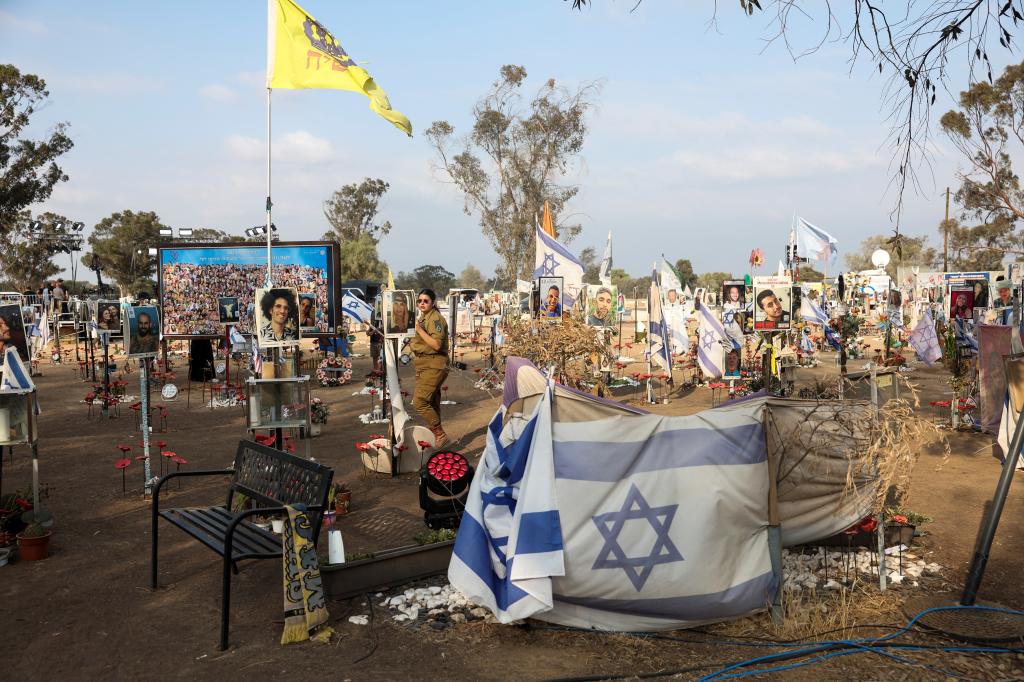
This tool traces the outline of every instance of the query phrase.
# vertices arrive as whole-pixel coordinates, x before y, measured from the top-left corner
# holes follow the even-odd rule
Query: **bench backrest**
[[[242,440],[239,444],[234,463],[234,473],[228,497],[229,509],[234,492],[240,493],[254,500],[258,506],[279,506],[301,504],[326,507],[333,476],[333,469],[279,450],[250,441]],[[322,512],[309,512],[318,534]]]

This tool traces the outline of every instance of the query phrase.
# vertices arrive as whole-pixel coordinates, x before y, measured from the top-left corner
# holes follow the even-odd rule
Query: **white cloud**
[[[298,164],[323,163],[337,160],[337,155],[331,142],[324,138],[317,137],[305,130],[298,130],[276,136],[273,145],[273,162]],[[229,153],[237,159],[243,161],[257,161],[264,160],[266,156],[266,140],[234,134],[225,139],[225,145]]]
[[[246,161],[254,161],[259,160],[265,157],[265,141],[250,137],[232,134],[225,141],[225,145],[230,154],[239,160]]]
[[[236,79],[241,83],[246,85],[266,87],[266,73],[263,71],[244,71],[236,74]]]
[[[201,96],[212,101],[223,103],[234,102],[237,98],[237,93],[233,90],[224,86],[215,84],[203,86],[199,91]]]
[[[883,162],[874,155],[850,152],[843,150],[811,150],[804,148],[764,146],[728,149],[711,152],[681,150],[673,153],[669,159],[669,165],[690,171],[699,176],[730,182],[758,181],[802,178],[841,174],[860,169],[884,166]]]
[[[47,28],[43,23],[32,20],[19,19],[12,14],[8,12],[0,10],[0,28],[16,32],[26,32],[36,34],[44,34],[48,32]]]

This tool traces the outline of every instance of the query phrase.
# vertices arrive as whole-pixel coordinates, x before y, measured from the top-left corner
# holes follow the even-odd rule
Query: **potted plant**
[[[15,544],[16,535],[24,529],[26,524],[22,519],[22,514],[32,509],[32,504],[25,495],[17,493],[8,493],[0,497],[0,547]]]
[[[17,542],[19,550],[19,557],[23,560],[29,561],[45,559],[48,555],[48,547],[52,532],[42,525],[53,518],[47,513],[37,513],[33,511],[28,511],[22,514],[22,519],[27,525],[23,531],[17,534]]]
[[[311,430],[310,435],[314,437],[321,434],[322,425],[326,423],[331,409],[319,398],[312,398],[311,403]]]
[[[328,507],[333,506],[336,516],[342,516],[347,515],[350,511],[351,491],[347,484],[343,482],[339,482],[333,484],[329,492],[328,499]]]

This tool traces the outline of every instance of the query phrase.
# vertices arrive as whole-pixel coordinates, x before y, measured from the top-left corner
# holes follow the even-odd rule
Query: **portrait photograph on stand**
[[[754,278],[754,330],[770,330],[789,329],[791,318],[791,291],[792,285],[791,278],[787,277],[768,276]]]
[[[159,315],[157,307],[152,305],[132,306],[127,309],[125,319],[125,345],[129,357],[153,357],[157,355],[159,348]]]
[[[300,337],[298,299],[297,291],[293,288],[257,288],[256,293],[255,322],[261,348],[290,346],[297,345]]]
[[[239,313],[238,297],[228,296],[218,297],[218,314],[220,324],[237,324],[240,318]]]
[[[727,308],[742,309],[746,306],[746,295],[745,282],[742,280],[727,280],[723,282],[722,293],[722,305]]]
[[[384,318],[386,327],[385,332],[388,338],[397,338],[414,335],[415,315],[411,308],[411,302],[415,300],[415,292],[408,290],[388,290],[383,293]]]
[[[956,319],[973,320],[973,310],[975,306],[975,292],[973,286],[964,286],[962,287],[952,287],[950,291],[950,306],[949,319]]]
[[[303,292],[298,294],[299,316],[299,326],[302,331],[306,333],[318,332],[317,319],[317,315],[316,294],[311,292]]]
[[[617,286],[586,285],[587,296],[586,317],[588,325],[598,327],[612,327],[618,324],[618,318],[616,305],[618,294]]]
[[[540,277],[538,289],[539,297],[539,306],[538,317],[544,319],[554,319],[561,320],[562,316],[562,295],[564,290],[562,277]]]
[[[22,309],[19,303],[7,303],[0,306],[0,365],[2,365],[6,356],[6,350],[11,347],[15,347],[22,360],[29,361],[29,355]]]
[[[121,307],[118,301],[108,301],[97,301],[97,312],[96,319],[97,329],[104,332],[108,332],[112,335],[120,334],[122,330],[121,317]]]

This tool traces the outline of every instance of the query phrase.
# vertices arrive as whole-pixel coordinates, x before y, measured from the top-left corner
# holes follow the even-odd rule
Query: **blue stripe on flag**
[[[536,228],[537,239],[544,243],[545,248],[554,251],[563,257],[569,260],[574,264],[581,265],[580,261],[560,243],[549,235],[538,225]]]
[[[533,434],[538,420],[535,416],[513,443],[506,447],[501,444],[499,438],[495,435],[493,439],[498,458],[502,465],[496,475],[506,481],[511,485],[518,483],[523,477],[533,439]],[[492,421],[491,430],[494,436],[494,421]]]
[[[616,482],[638,473],[711,465],[746,465],[764,462],[767,458],[763,428],[760,422],[728,428],[696,428],[657,432],[644,441],[620,442],[576,441],[554,441],[554,465],[556,478],[587,481]]]
[[[491,544],[486,531],[475,518],[466,513],[461,521],[454,548],[454,554],[482,581],[486,584],[493,594],[497,608],[504,611],[512,604],[527,596],[526,592],[514,586],[508,578],[500,578],[494,571],[490,561]]]
[[[776,576],[770,571],[716,593],[672,597],[644,599],[606,599],[594,597],[570,597],[562,595],[553,595],[556,601],[605,611],[676,620],[717,620],[742,615],[759,608],[764,608],[770,603],[777,584]]]
[[[559,512],[555,510],[525,513],[520,516],[519,531],[515,554],[520,555],[558,551],[563,550],[562,535]]]

